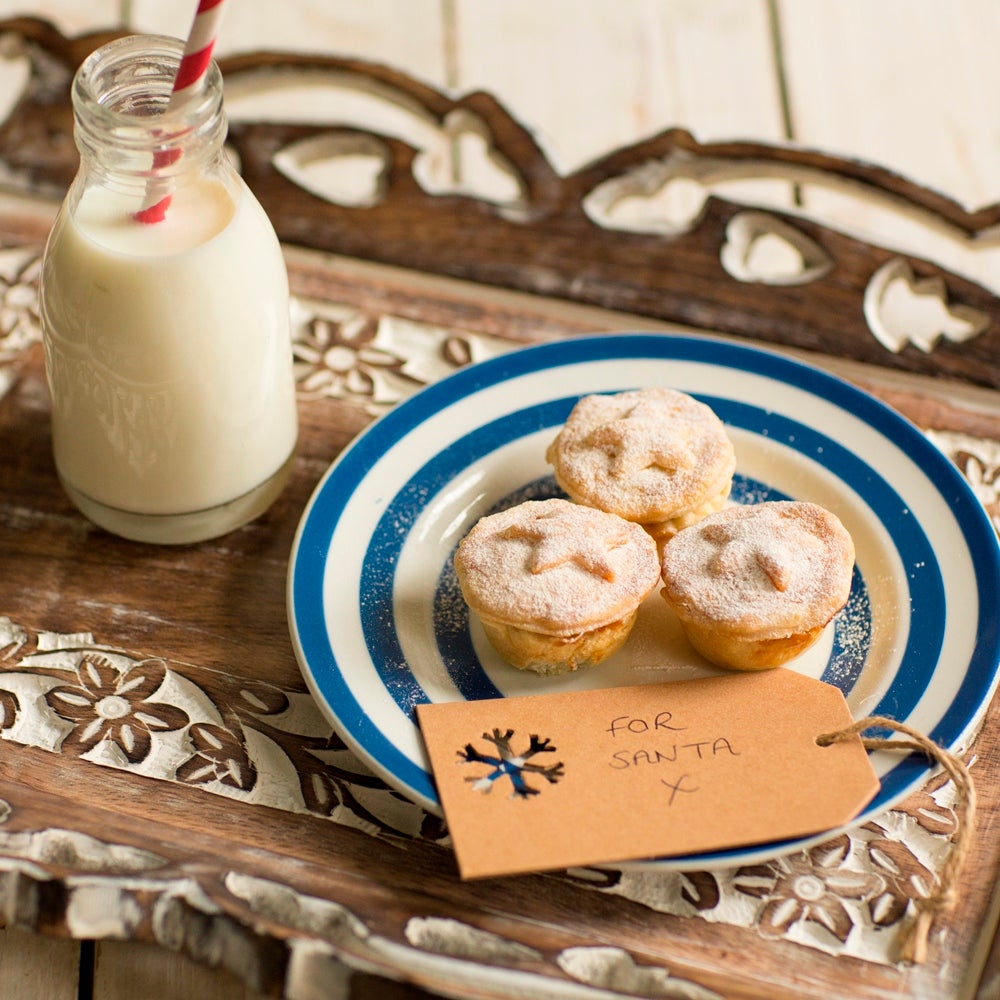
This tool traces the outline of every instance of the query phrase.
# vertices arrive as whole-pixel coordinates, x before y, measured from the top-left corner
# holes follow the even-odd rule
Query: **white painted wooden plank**
[[[1000,68],[991,42],[1000,36],[1000,6],[993,0],[955,0],[945,6],[932,0],[840,0],[835,5],[819,0],[778,0],[779,21],[793,135],[797,143],[880,164],[973,208],[1000,201],[1000,131],[997,127],[996,93],[1000,93]],[[1000,249],[996,238],[972,243],[928,227],[927,222],[902,212],[888,202],[874,204],[851,193],[805,188],[803,203],[810,215],[883,244],[923,256],[1000,291]]]
[[[234,2],[225,9],[216,49],[218,55],[259,50],[314,52],[356,57],[387,63],[438,85],[443,82],[443,44],[440,0],[369,0],[285,0],[281,3]],[[150,0],[132,0],[129,26],[137,31],[163,33],[185,38],[196,4]]]
[[[779,14],[794,133],[797,141],[857,156],[892,168],[974,207],[1000,200],[1000,130],[997,126],[997,95],[1000,91],[1000,61],[996,60],[995,44],[1000,35],[1000,5],[993,0],[953,0],[945,5],[935,0],[839,0],[834,5],[823,0],[779,0]]]
[[[11,928],[0,929],[0,969],[2,973],[2,985],[0,993],[5,1000],[74,1000],[78,997],[79,943],[71,940],[50,938]]]
[[[599,155],[672,126],[688,127],[699,139],[742,138],[781,140],[783,133],[780,93],[774,65],[766,0],[716,0],[712,2],[645,0],[479,0],[456,4],[456,86],[461,92],[481,88],[492,91],[519,120],[531,127],[554,167],[566,173]]]
[[[221,969],[211,969],[153,945],[131,942],[106,941],[97,943],[93,995],[96,1000],[135,1000],[139,998],[155,998],[159,1000],[191,1000],[195,998],[210,998],[214,1000],[262,1000],[262,995],[248,988],[233,974]]]
[[[440,0],[414,0],[402,5],[393,0],[372,0],[361,5],[350,0],[291,0],[283,4],[230,3],[225,11],[216,48],[217,55],[264,50],[315,53],[359,58],[393,67],[442,88],[446,71],[444,32]],[[246,84],[226,82],[226,109],[230,120],[293,121],[377,129],[402,138],[421,148],[444,142],[424,120],[414,118],[407,102],[400,104],[366,88],[358,89],[337,75],[319,73],[293,82],[283,76],[279,87],[271,88],[255,79]],[[133,0],[129,27],[139,32],[157,32],[183,37],[189,29],[193,5],[163,4],[157,0]],[[359,172],[367,177],[368,161],[356,165]],[[345,166],[340,157],[335,164],[339,173]],[[320,169],[312,163],[313,174]]]
[[[24,0],[0,0],[0,19],[22,16],[41,17],[52,22],[66,34],[71,35],[93,30],[112,28],[121,23],[121,0],[87,0],[86,4],[77,0],[35,0],[31,2]]]

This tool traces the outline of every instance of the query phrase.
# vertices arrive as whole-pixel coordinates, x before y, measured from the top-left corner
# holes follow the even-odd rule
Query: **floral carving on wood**
[[[374,417],[407,396],[463,366],[513,349],[517,344],[499,337],[438,326],[386,313],[369,313],[347,304],[300,297],[293,299],[293,355],[299,395],[305,399],[337,398],[356,404]]]
[[[804,921],[816,924],[842,943],[846,941],[855,923],[847,907],[851,901],[868,900],[884,888],[882,882],[874,873],[852,870],[844,865],[852,849],[851,839],[846,833],[801,854],[778,858],[773,863],[740,868],[733,883],[738,892],[763,900],[757,925],[764,936],[783,936],[794,924]]]
[[[166,678],[166,665],[158,659],[140,661],[123,671],[103,655],[83,654],[76,663],[76,682],[50,688],[45,693],[46,704],[60,718],[74,725],[61,742],[63,751],[82,756],[103,744],[108,753],[118,757],[122,763],[141,763],[150,755],[154,734],[178,731],[188,724],[189,718],[184,711],[169,704],[150,701]]]
[[[175,782],[261,805],[322,816],[376,833],[419,834],[422,829],[433,829],[418,809],[376,780],[332,732],[307,693],[283,691],[262,682],[218,692],[209,690],[160,658],[139,658],[95,642],[92,636],[40,634],[0,617],[0,709],[3,713],[2,739],[78,757],[90,763]],[[295,776],[299,787],[288,787],[288,776]]]
[[[11,385],[12,369],[30,347],[41,339],[40,321],[38,311],[38,278],[40,255],[38,247],[0,247],[0,399]]]
[[[307,694],[234,678],[202,677],[197,668],[127,653],[99,643],[91,636],[35,632],[23,625],[0,617],[0,739],[78,757],[90,765],[122,770],[267,807],[312,814],[374,835],[415,837],[448,847],[443,823],[391,790],[343,745]],[[679,872],[584,870],[566,873],[571,881],[618,895],[660,911],[755,929],[763,936],[790,940],[835,954],[855,955],[871,961],[892,962],[893,935],[866,935],[865,928],[899,931],[909,918],[910,903],[931,891],[957,828],[950,785],[940,777],[879,819],[803,852],[727,870]]]
[[[1000,535],[1000,441],[977,437],[953,431],[931,430],[926,434],[938,447],[954,461],[987,511],[996,530]]]
[[[573,873],[585,883],[643,904],[658,911],[754,929],[765,938],[791,941],[829,953],[887,964],[894,962],[896,942],[913,918],[913,904],[933,891],[956,830],[956,815],[951,806],[954,788],[939,777],[876,821],[838,835],[803,852],[782,856],[762,863],[708,871],[653,874],[636,870]]]

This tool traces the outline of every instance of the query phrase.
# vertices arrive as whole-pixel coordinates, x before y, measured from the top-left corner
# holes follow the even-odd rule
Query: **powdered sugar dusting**
[[[485,618],[552,635],[572,635],[614,622],[634,610],[659,582],[659,567],[655,543],[641,527],[609,514],[559,499],[529,501],[481,519],[460,543],[454,562],[463,594],[470,607]]]
[[[844,609],[835,619],[834,646],[828,667],[822,678],[844,691],[851,690],[867,660],[872,638],[872,622],[870,601],[867,589],[862,582],[859,570],[854,570],[850,597]]]
[[[546,454],[547,460],[553,465],[558,482],[572,498],[638,522],[654,522],[668,520],[726,488],[735,468],[735,453],[724,426],[712,409],[683,392],[663,387],[653,387],[607,395],[589,395],[578,401]]]
[[[497,659],[471,618],[457,581],[452,554],[441,568],[434,599],[434,627],[439,654],[449,677],[464,698],[473,699],[518,695],[535,690],[540,678],[524,681],[521,672]],[[560,688],[567,683],[604,686],[677,680],[718,672],[691,647],[675,614],[668,608],[657,589],[641,603],[636,624],[624,648],[602,663],[599,672],[578,672],[559,678]],[[847,694],[871,664],[872,608],[865,579],[859,567],[853,573],[851,598],[829,626],[826,636],[795,662],[796,668],[835,685]],[[497,497],[490,514],[530,500],[564,497],[551,475],[530,481],[510,492]],[[791,499],[773,485],[739,472],[733,478],[732,499],[734,503],[749,504]]]
[[[682,618],[779,635],[809,629],[826,623],[845,603],[849,595],[854,554],[852,539],[834,515],[815,504],[775,500],[769,503],[730,507],[677,534],[663,549],[664,595]]]

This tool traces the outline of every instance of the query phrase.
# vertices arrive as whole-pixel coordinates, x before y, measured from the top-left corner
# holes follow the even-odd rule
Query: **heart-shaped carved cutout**
[[[678,235],[691,231],[699,223],[710,189],[684,169],[688,163],[683,157],[675,156],[659,161],[650,161],[626,173],[603,182],[594,188],[584,199],[584,208],[591,220],[606,228],[671,235]]]
[[[478,116],[460,109],[447,115],[442,124],[442,143],[421,152],[415,159],[413,170],[416,180],[427,193],[434,195],[459,194],[502,205],[513,205],[522,201],[525,194],[523,182],[509,161],[494,148],[489,130]]]
[[[822,247],[799,230],[780,219],[765,212],[747,211],[738,213],[729,222],[726,232],[726,241],[720,250],[720,260],[727,273],[738,280],[776,285],[804,284],[817,279],[832,267],[832,258]]]
[[[370,207],[382,200],[389,155],[385,145],[370,136],[329,134],[310,138],[288,145],[275,154],[272,161],[275,168],[296,185],[329,202],[347,207]]]
[[[19,45],[14,35],[0,37],[0,124],[6,121],[26,91],[30,82],[31,68],[29,57],[23,50],[23,46]]]

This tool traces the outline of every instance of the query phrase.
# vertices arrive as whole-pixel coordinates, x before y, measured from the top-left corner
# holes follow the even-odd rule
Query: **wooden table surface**
[[[23,114],[29,81],[53,79],[93,44],[87,32],[125,29],[185,34],[189,12],[149,1],[1,3],[0,94],[0,558],[0,612],[24,630],[23,652],[64,647],[162,664],[232,719],[241,718],[240,691],[293,700],[308,721],[287,759],[327,794],[350,794],[351,785],[307,766],[305,747],[336,747],[306,704],[284,622],[283,581],[292,534],[311,488],[348,440],[397,399],[464,362],[531,341],[606,330],[701,328],[790,348],[870,389],[916,421],[957,463],[1000,524],[1000,355],[995,203],[1000,202],[1000,142],[991,124],[1000,72],[991,54],[1000,14],[989,0],[951,4],[841,2],[579,3],[534,1],[232,4],[220,42],[235,146],[283,236],[295,295],[303,431],[294,479],[274,509],[251,527],[192,551],[133,547],[90,529],[59,493],[51,468],[44,378],[32,302],[37,254],[67,178],[66,121],[46,105]],[[333,921],[364,913],[368,935],[432,956],[552,974],[552,959],[586,943],[622,946],[631,965],[585,978],[564,971],[563,987],[641,995],[824,996],[857,982],[857,996],[996,996],[1000,974],[989,944],[996,924],[996,789],[986,780],[972,878],[959,910],[939,926],[928,967],[901,970],[887,958],[893,926],[832,940],[800,934],[808,919],[771,940],[733,919],[712,921],[623,883],[586,894],[560,879],[512,880],[485,914],[455,881],[430,829],[406,854],[434,891],[372,859],[372,831],[324,820],[315,798],[291,811],[312,839],[312,850],[287,847],[288,870],[255,854],[253,837],[287,829],[260,788],[198,789],[151,769],[114,780],[100,767],[4,732],[0,795],[15,805],[2,852],[23,864],[6,872],[0,956],[4,998],[77,997],[419,996],[421,986],[387,985],[382,966],[355,939],[342,946],[361,963],[352,978],[308,949],[289,928],[323,944]],[[500,203],[511,197],[511,163],[522,170],[536,206],[596,188],[593,183],[653,157],[689,165],[658,203],[638,182],[588,206],[648,255],[668,240],[707,274],[727,227],[745,206],[803,224],[766,231],[784,241],[771,259],[742,254],[743,273],[711,299],[676,290],[665,277],[637,292],[596,242],[585,288],[554,252],[569,211],[534,220],[532,256],[494,244],[497,215],[480,213],[470,260],[450,256],[445,240],[405,238],[409,216],[382,211],[367,239],[336,189],[361,183],[338,172],[323,142],[332,125],[377,132],[397,163],[414,148],[427,155],[406,161],[430,189]],[[808,312],[812,293],[860,303],[873,272],[916,282],[907,322],[950,331],[932,350],[887,349],[900,326]],[[910,856],[941,859],[954,830],[947,790],[935,786],[892,821],[920,828]],[[293,887],[299,925],[261,887],[214,881],[221,840],[231,846],[234,872]],[[139,855],[108,857],[109,845],[150,848],[149,819],[170,876],[153,887]],[[412,982],[462,995],[458,975],[415,964]],[[491,159],[469,114],[502,129],[506,159]],[[975,745],[980,774],[998,762],[994,716]],[[210,921],[194,883],[223,895],[232,922]],[[341,85],[353,59],[373,60],[366,87]],[[817,266],[817,277],[794,287],[780,284],[781,268]],[[818,274],[826,255],[861,281],[832,282]],[[283,63],[280,87],[259,49],[303,56]],[[320,363],[333,346],[353,351],[349,370]],[[421,220],[432,206],[400,196],[395,209]],[[500,100],[511,122],[485,102],[458,100],[482,88]],[[419,376],[384,370],[386,355],[411,361]],[[93,816],[65,816],[66,803],[93,802]],[[156,912],[176,918],[181,938],[156,925]],[[309,900],[338,901],[343,909],[309,912]],[[547,960],[516,957],[531,939]],[[618,162],[607,154],[650,138]],[[689,899],[709,889],[705,879],[684,889]],[[382,815],[390,844],[402,836]],[[54,31],[18,17],[50,19]],[[36,789],[29,807],[17,790]]]

